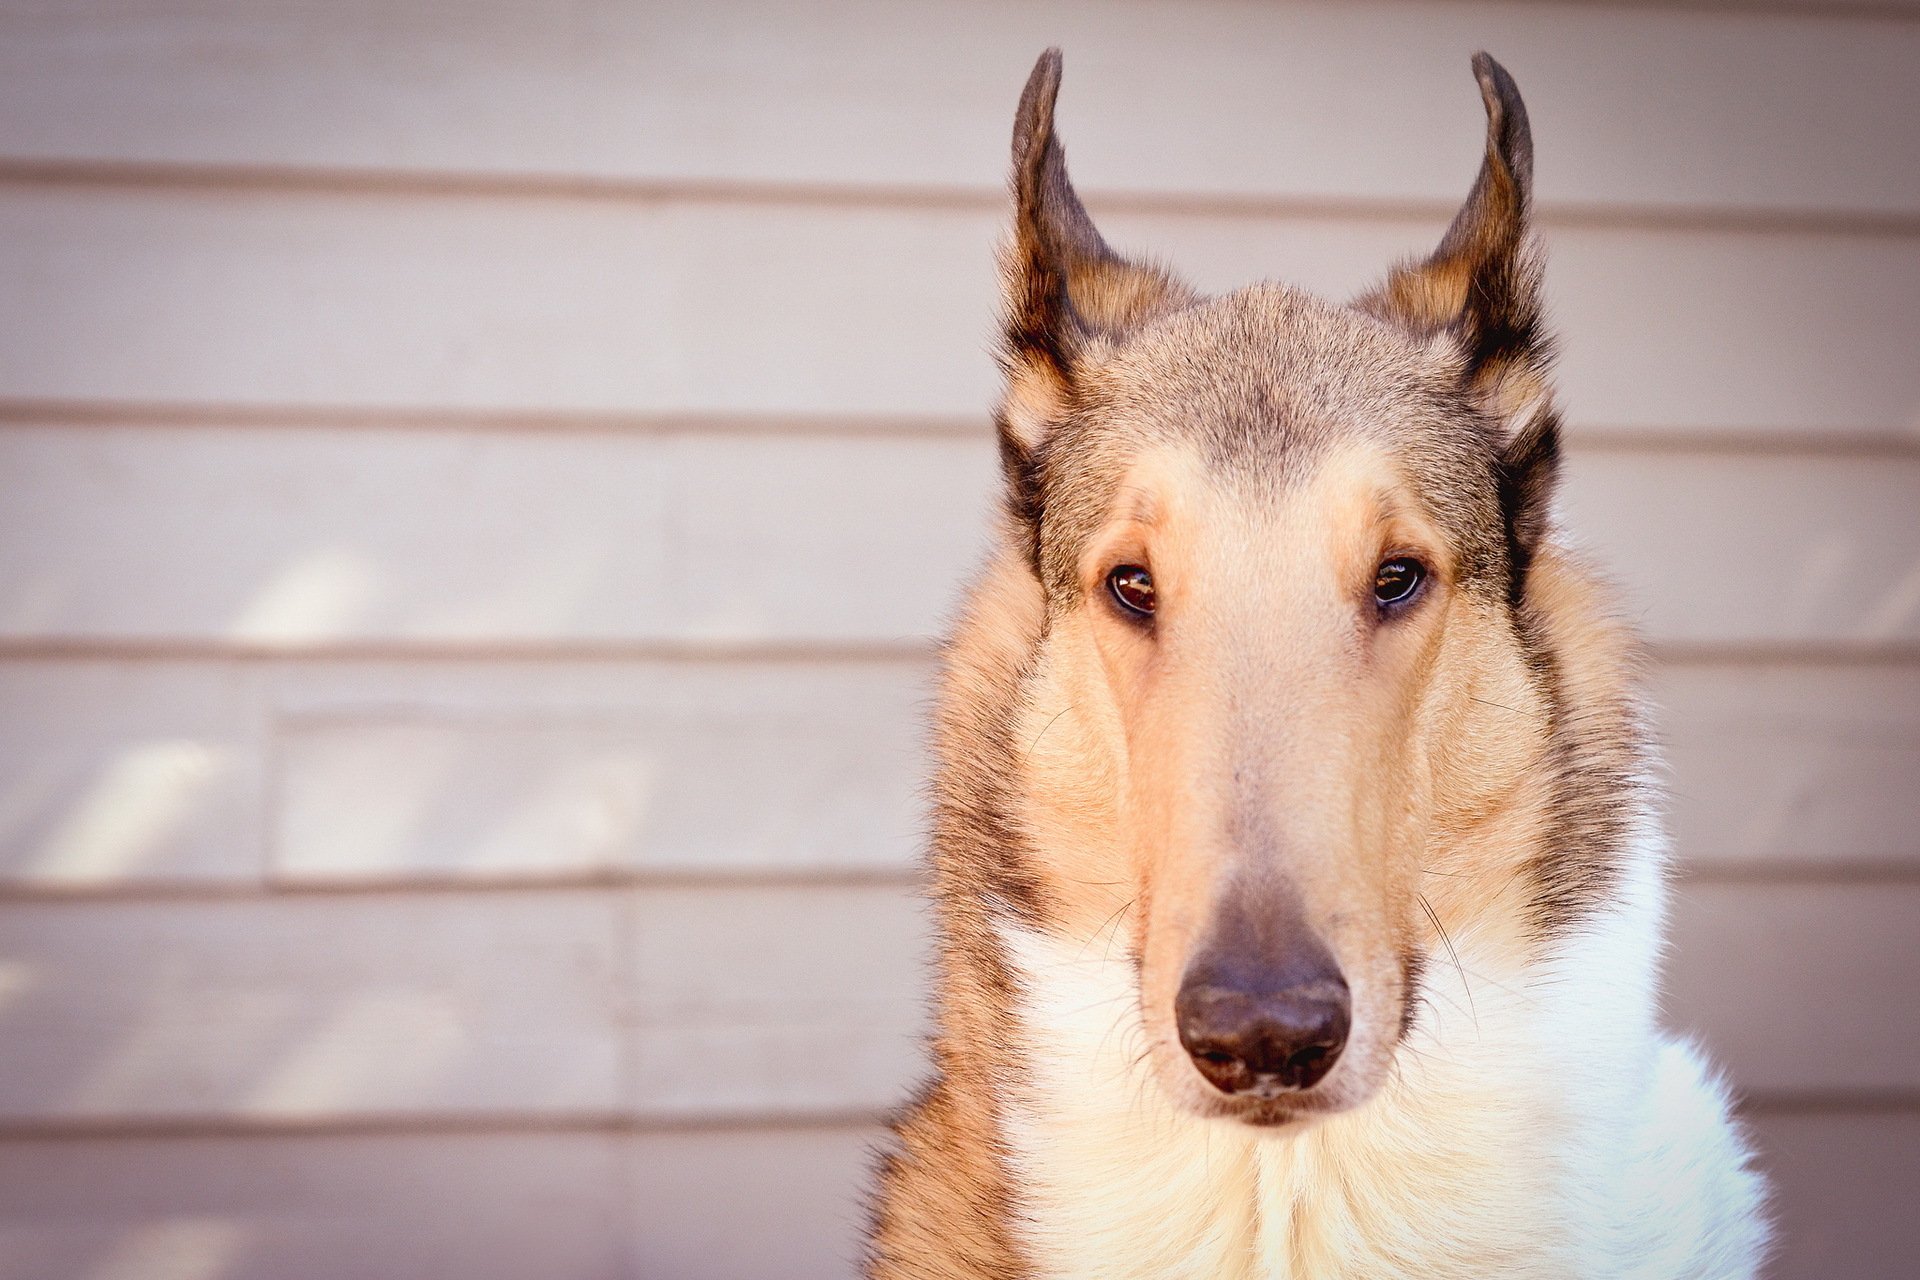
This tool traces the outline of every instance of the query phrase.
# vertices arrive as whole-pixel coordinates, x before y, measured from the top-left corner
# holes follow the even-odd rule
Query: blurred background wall
[[[929,644],[981,545],[991,487],[993,260],[1011,107],[1038,50],[1066,47],[1062,125],[1081,185],[1116,245],[1163,255],[1212,288],[1274,275],[1342,296],[1433,241],[1473,177],[1484,127],[1467,55],[1485,46],[1511,66],[1531,103],[1572,442],[1566,514],[1624,579],[1655,649],[1681,856],[1670,1010],[1731,1068],[1779,1189],[1784,1278],[1912,1276],[1920,1249],[1920,942],[1920,4],[1013,2],[668,5],[510,0],[3,0],[0,25],[0,1277],[172,1280],[314,1277],[844,1277],[868,1143],[916,1070],[921,924],[911,897]]]

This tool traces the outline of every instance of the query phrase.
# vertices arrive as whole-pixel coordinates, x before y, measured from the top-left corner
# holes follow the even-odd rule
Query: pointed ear
[[[1485,156],[1475,184],[1432,256],[1397,267],[1380,287],[1356,302],[1357,307],[1416,333],[1452,344],[1461,360],[1465,390],[1506,428],[1499,477],[1513,555],[1513,595],[1518,598],[1534,548],[1544,534],[1559,460],[1559,428],[1548,379],[1553,347],[1542,326],[1539,259],[1530,228],[1533,149],[1526,109],[1511,75],[1483,51],[1472,59],[1488,119]]]
[[[1531,137],[1524,104],[1510,74],[1483,51],[1472,59],[1488,118],[1485,156],[1474,186],[1434,253],[1427,260],[1397,266],[1381,286],[1358,301],[1358,307],[1426,337],[1446,333],[1459,348],[1471,387],[1491,399],[1491,408],[1518,407],[1542,388],[1551,348],[1540,325],[1540,273],[1529,225],[1533,163]],[[1507,388],[1508,381],[1532,386]]]
[[[1022,94],[1015,121],[1012,150],[1013,229],[1002,259],[1005,289],[1002,361],[1009,383],[999,422],[1002,452],[1016,486],[1015,467],[1026,464],[1047,428],[1071,407],[1077,372],[1101,343],[1116,340],[1155,316],[1190,304],[1197,295],[1159,268],[1130,262],[1113,253],[1094,226],[1068,178],[1063,147],[1055,131],[1053,115],[1063,63],[1059,49],[1049,49],[1038,59]]]

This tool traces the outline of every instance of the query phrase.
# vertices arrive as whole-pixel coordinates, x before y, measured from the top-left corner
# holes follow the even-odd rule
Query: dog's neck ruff
[[[1651,1020],[1662,898],[1658,849],[1649,839],[1636,849],[1617,896],[1543,960],[1497,953],[1465,928],[1455,936],[1460,971],[1444,960],[1430,968],[1423,1007],[1384,1090],[1360,1109],[1273,1133],[1177,1111],[1150,1075],[1133,966],[1126,958],[1003,919],[996,927],[1019,992],[1016,1016],[1026,1070],[1005,1083],[997,1104],[1025,1251],[1039,1276],[1232,1280],[1328,1277],[1716,1276],[1749,1274],[1753,1258],[1713,1215],[1743,1202],[1751,1187],[1717,1184],[1732,1135],[1718,1127],[1719,1097],[1689,1050],[1663,1042]]]

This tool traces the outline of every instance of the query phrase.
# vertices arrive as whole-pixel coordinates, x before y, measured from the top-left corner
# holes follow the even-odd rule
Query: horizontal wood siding
[[[1556,146],[1541,170],[1542,197],[1598,205],[1912,215],[1920,211],[1920,143],[1907,125],[1920,111],[1920,38],[1904,5],[1850,5],[1846,15],[1554,3],[1133,3],[1120,13],[1068,0],[987,0],[925,12],[873,0],[804,8],[762,0],[718,6],[639,6],[590,0],[547,14],[504,0],[397,12],[376,0],[309,6],[178,0],[160,8],[127,0],[9,6],[0,154],[40,161],[620,178],[639,181],[874,185],[911,190],[997,189],[1003,179],[1007,84],[1019,85],[1037,49],[1054,42],[1072,51],[1075,89],[1060,113],[1092,189],[1340,200],[1456,201],[1479,153],[1480,108],[1462,82],[1465,55],[1484,44],[1524,75],[1537,131]]]
[[[217,184],[22,181],[0,184],[0,269],[12,284],[0,304],[12,340],[0,349],[0,397],[122,416],[275,413],[379,424],[411,416],[506,415],[515,426],[584,418],[617,425],[738,423],[979,429],[997,376],[986,354],[994,309],[998,202],[955,208],[846,197],[824,200],[332,190]],[[1905,336],[1920,325],[1920,236],[1873,230],[1557,222],[1550,217],[1552,311],[1564,337],[1564,381],[1575,432],[1911,442],[1920,382]],[[1392,262],[1434,245],[1447,217],[1369,206],[1351,214],[1126,212],[1102,218],[1116,245],[1175,260],[1204,287],[1224,288],[1275,276],[1342,298],[1371,286]]]
[[[1061,119],[1083,189],[1113,242],[1171,260],[1210,290],[1272,276],[1345,297],[1435,238],[1472,177],[1482,124],[1465,57],[1487,46],[1527,89],[1572,441],[1563,514],[1648,633],[1678,860],[1667,1015],[1726,1067],[1777,1187],[1783,1280],[1904,1276],[1914,1255],[1920,1048],[1910,988],[1920,948],[1920,7],[1912,3],[1193,2],[731,5],[15,0],[0,3],[0,838],[0,1277],[848,1277],[871,1144],[924,1065],[926,918],[916,895],[933,644],[980,556],[994,501],[990,351],[1006,134],[1019,79],[1044,44],[1068,51]]]

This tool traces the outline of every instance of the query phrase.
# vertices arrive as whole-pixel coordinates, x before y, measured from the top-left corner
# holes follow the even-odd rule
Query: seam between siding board
[[[885,1121],[884,1109],[839,1111],[748,1112],[658,1117],[617,1112],[417,1114],[294,1117],[198,1116],[114,1119],[94,1118],[0,1119],[0,1143],[10,1142],[151,1139],[394,1136],[457,1136],[483,1134],[637,1134],[821,1129],[869,1127]]]
[[[1908,1114],[1920,1109],[1920,1092],[1841,1092],[1826,1094],[1778,1091],[1745,1094],[1738,1102],[1737,1110],[1747,1117],[1795,1115],[1822,1116],[1853,1116],[1883,1114]]]
[[[998,187],[636,178],[552,173],[207,164],[198,163],[43,160],[0,157],[0,185],[348,195],[378,198],[423,196],[624,202],[643,204],[719,203],[879,209],[1004,211],[1006,196]],[[1920,214],[1792,207],[1579,202],[1544,202],[1537,215],[1543,228],[1654,229],[1762,233],[1810,233],[1906,238],[1920,235]],[[1323,197],[1092,188],[1082,196],[1100,212],[1261,219],[1337,219],[1347,221],[1449,220],[1458,201],[1353,197]]]
[[[522,1113],[414,1114],[375,1116],[276,1117],[204,1116],[170,1118],[0,1120],[0,1144],[60,1141],[80,1143],[137,1140],[251,1139],[347,1137],[411,1137],[511,1135],[646,1135],[755,1133],[873,1128],[885,1123],[892,1108],[842,1110],[718,1110],[698,1115],[653,1115],[595,1112],[566,1115]],[[1743,1117],[1920,1115],[1920,1092],[1838,1092],[1821,1094],[1748,1092],[1738,1099],[1735,1112]]]
[[[294,900],[490,895],[696,889],[717,891],[782,889],[907,888],[921,884],[921,873],[906,865],[898,867],[759,870],[640,869],[573,873],[530,872],[477,875],[300,876],[272,875],[261,882],[168,880],[83,883],[0,882],[0,905],[43,904],[53,906],[156,903],[264,903]]]
[[[1832,0],[1826,3],[1819,0],[1506,0],[1520,7],[1546,7],[1550,5],[1572,8],[1694,12],[1698,13],[1868,20],[1920,21],[1920,8],[1900,0]]]
[[[766,642],[634,640],[620,643],[592,640],[556,642],[476,641],[335,641],[264,643],[213,638],[75,637],[0,637],[0,663],[51,661],[250,663],[444,663],[449,665],[494,663],[573,664],[648,663],[845,665],[926,663],[938,655],[941,643],[931,636],[869,642],[823,641]],[[1920,663],[1920,641],[1862,640],[1843,642],[1649,642],[1646,653],[1656,662],[1708,665],[1873,668],[1908,668]]]
[[[935,640],[909,637],[885,641],[762,642],[641,640],[627,641],[408,641],[404,640],[261,643],[212,638],[0,637],[0,663],[54,660],[254,662],[301,661],[582,664],[645,662],[808,664],[894,664],[926,662],[939,651]]]
[[[720,414],[632,413],[530,408],[450,408],[409,406],[313,405],[0,399],[0,431],[12,427],[128,427],[238,429],[315,428],[361,431],[437,429],[463,431],[645,435],[664,437],[804,436],[922,440],[992,438],[988,415],[915,417],[848,414]]]
[[[1865,642],[1844,645],[1699,642],[1677,641],[1649,642],[1645,648],[1649,659],[1656,664],[1741,667],[1788,667],[1792,668],[1837,667],[1848,669],[1905,670],[1920,664],[1920,643],[1901,642],[1888,644]]]
[[[1755,865],[1723,860],[1700,864],[1680,860],[1673,866],[1669,883],[1681,893],[1697,887],[1777,886],[1782,887],[1920,887],[1920,867],[1907,867],[1871,862],[1798,862],[1782,859]]]
[[[0,882],[0,906],[25,905],[68,906],[185,902],[258,904],[299,900],[542,894],[599,891],[633,894],[650,890],[700,890],[714,892],[856,888],[910,889],[924,886],[924,875],[912,865],[869,868],[726,869],[664,868],[582,873],[506,873],[494,875],[274,876],[262,883],[168,880],[80,883]],[[1677,866],[1671,882],[1679,892],[1701,887],[1764,885],[1807,888],[1920,887],[1920,868],[1870,863],[1796,862],[1783,860],[1752,869],[1724,862]]]
[[[992,436],[985,416],[865,416],[857,414],[704,414],[585,412],[575,410],[438,408],[434,407],[17,400],[0,399],[0,433],[10,429],[150,428],[260,431],[310,429],[367,432],[432,430],[466,432],[640,436],[677,440],[752,438],[760,437],[948,442],[956,440],[987,442]],[[1920,437],[1904,426],[1844,431],[1789,429],[1624,426],[1576,421],[1571,426],[1570,447],[1577,453],[1670,455],[1676,453],[1778,457],[1920,459]]]
[[[822,642],[772,644],[718,641],[611,644],[595,641],[542,645],[478,642],[451,645],[409,641],[352,643],[328,642],[291,648],[220,639],[161,641],[141,639],[0,637],[0,663],[75,662],[269,666],[290,670],[344,663],[413,663],[448,666],[537,664],[560,668],[628,664],[710,667],[717,670],[745,666],[855,667],[930,664],[940,655],[939,640],[910,638],[859,644]],[[1645,649],[1652,664],[1705,667],[1872,670],[1920,674],[1920,643],[1841,645],[1669,640],[1647,642]],[[299,718],[325,720],[332,712],[302,710]],[[347,719],[365,715],[357,708],[337,713]],[[409,703],[410,714],[420,713],[420,706]]]

